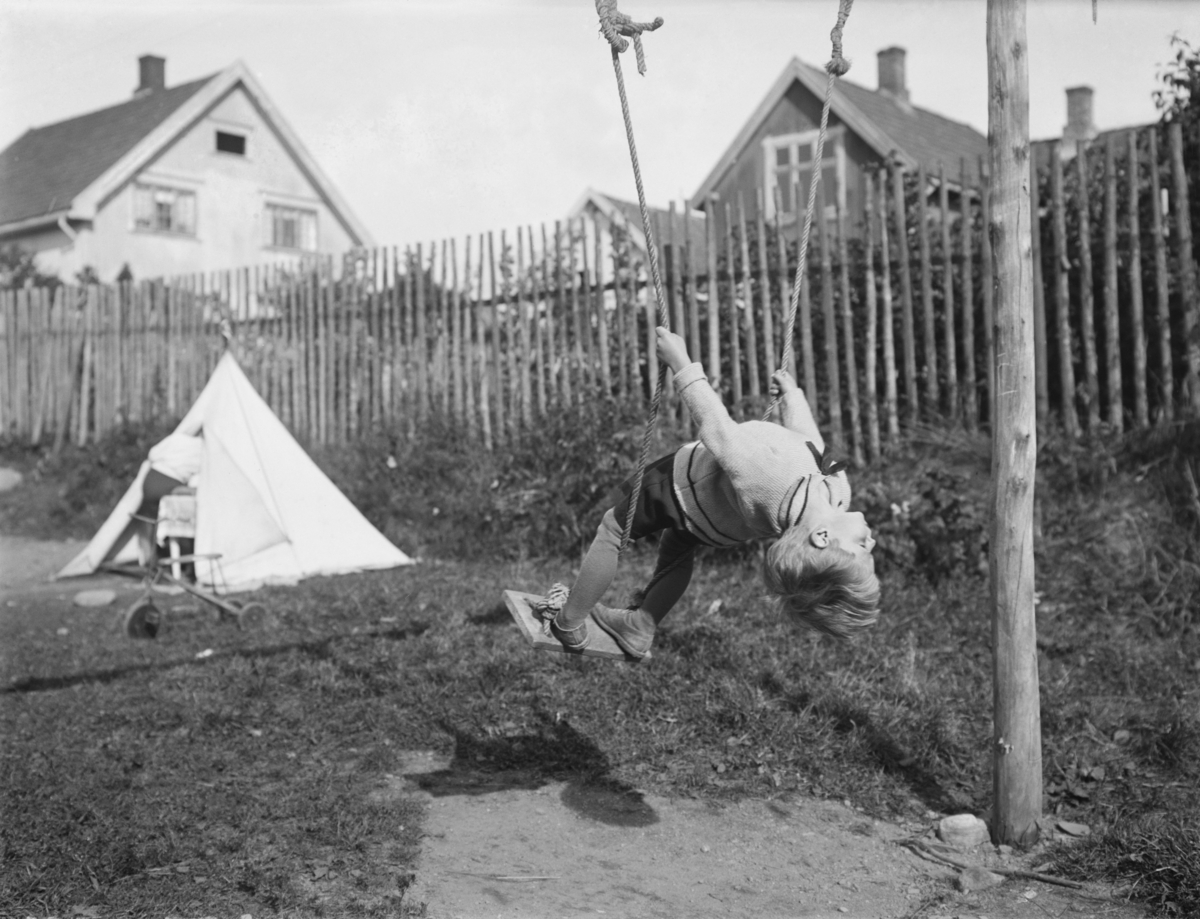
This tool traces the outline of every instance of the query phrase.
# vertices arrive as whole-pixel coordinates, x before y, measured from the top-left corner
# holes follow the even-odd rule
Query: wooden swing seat
[[[542,623],[533,613],[532,604],[542,599],[539,595],[510,590],[504,590],[503,595],[506,606],[523,634],[535,650],[573,654],[626,661],[631,660],[607,632],[600,628],[593,622],[589,622],[590,644],[581,652],[568,652],[557,639],[543,631]]]

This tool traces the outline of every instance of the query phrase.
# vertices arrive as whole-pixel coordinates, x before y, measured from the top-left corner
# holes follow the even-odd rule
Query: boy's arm
[[[780,419],[783,426],[802,435],[813,443],[820,451],[824,452],[824,442],[808,402],[804,393],[787,371],[778,370],[772,375],[771,394],[780,397]]]
[[[738,426],[732,419],[717,393],[709,386],[702,365],[690,361],[683,338],[660,326],[656,331],[658,355],[674,373],[675,386],[697,425],[699,439],[720,463],[731,453]]]

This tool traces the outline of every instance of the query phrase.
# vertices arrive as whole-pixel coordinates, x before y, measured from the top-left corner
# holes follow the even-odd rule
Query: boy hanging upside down
[[[661,326],[657,330],[657,353],[674,374],[674,384],[698,427],[699,440],[647,466],[631,529],[631,540],[660,533],[657,566],[635,609],[611,609],[599,603],[616,574],[621,536],[632,492],[632,480],[623,485],[624,498],[606,513],[565,603],[550,621],[551,632],[568,651],[583,651],[596,625],[609,633],[628,656],[639,660],[648,654],[658,625],[684,593],[692,574],[694,552],[699,545],[730,546],[760,538],[777,538],[765,557],[764,578],[768,589],[779,598],[783,611],[802,625],[844,640],[877,620],[880,590],[871,553],[874,543],[862,513],[849,512],[850,490],[846,475],[823,457],[824,443],[802,390],[785,370],[772,375],[772,394],[780,396],[781,424],[760,421],[734,422],[706,379],[702,366],[690,361],[683,338]]]

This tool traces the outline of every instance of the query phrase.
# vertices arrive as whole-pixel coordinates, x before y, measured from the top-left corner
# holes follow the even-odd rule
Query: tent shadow
[[[580,815],[608,825],[632,827],[647,826],[659,821],[658,813],[645,801],[641,792],[608,776],[610,765],[607,757],[595,744],[564,721],[552,722],[548,716],[541,715],[542,724],[533,732],[480,735],[443,723],[441,727],[455,738],[455,752],[448,766],[442,770],[408,775],[409,780],[434,797],[457,795],[480,795],[509,790],[535,790],[555,781],[568,780],[560,798],[563,804]]]

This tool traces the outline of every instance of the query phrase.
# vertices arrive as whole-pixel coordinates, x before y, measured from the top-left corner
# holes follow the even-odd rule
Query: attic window
[[[217,151],[241,156],[244,156],[246,151],[246,136],[222,131],[216,131],[216,147]]]

